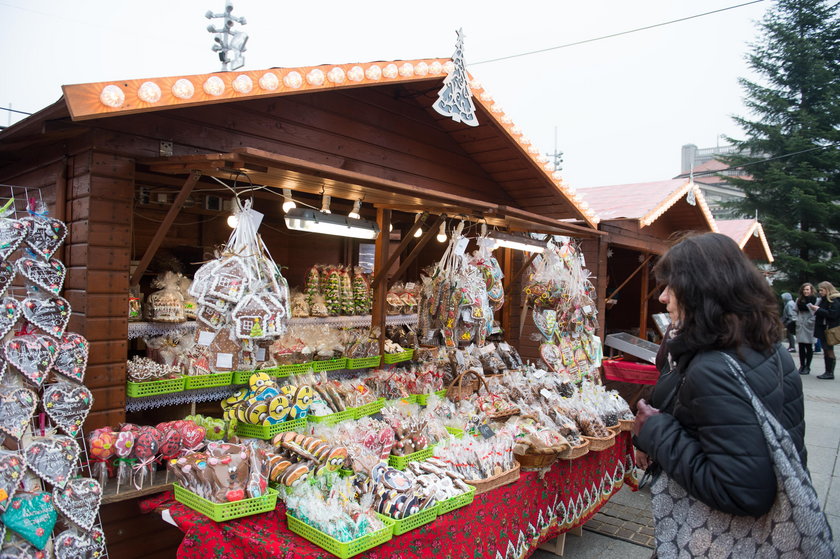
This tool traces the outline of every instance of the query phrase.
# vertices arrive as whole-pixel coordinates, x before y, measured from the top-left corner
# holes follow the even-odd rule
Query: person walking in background
[[[815,318],[814,314],[808,307],[809,304],[816,304],[817,301],[813,285],[809,283],[804,283],[799,290],[799,296],[796,301],[797,316],[795,337],[798,344],[798,350],[800,366],[799,375],[809,375],[814,350],[813,345],[816,340],[814,336]]]
[[[781,295],[783,302],[783,310],[781,316],[782,322],[785,328],[788,345],[788,351],[792,352],[796,351],[796,343],[795,339],[797,314],[796,304],[794,303],[791,293],[785,292]]]
[[[815,335],[821,343],[824,353],[825,373],[817,377],[818,379],[833,380],[836,361],[834,347],[827,342],[826,331],[840,325],[840,292],[829,282],[825,281],[818,284],[818,294],[820,298],[817,305],[811,304],[807,306],[815,313]]]

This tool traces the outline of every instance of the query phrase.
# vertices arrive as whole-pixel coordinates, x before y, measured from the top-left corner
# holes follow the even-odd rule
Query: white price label
[[[257,361],[261,361],[259,362],[265,361],[266,357],[266,348],[260,346],[257,350]]]
[[[549,400],[555,399],[555,395],[551,392],[544,388],[540,390],[540,394],[545,398]]]
[[[542,369],[537,369],[534,374],[534,378],[539,380],[540,379],[547,374],[547,371]]]
[[[457,243],[454,250],[455,255],[462,255],[464,254],[469,243],[469,238],[463,236]]]
[[[229,353],[218,353],[216,357],[216,368],[225,369],[231,369],[233,361],[233,354]]]
[[[485,355],[494,352],[496,348],[495,344],[492,342],[481,348],[481,353]]]
[[[216,334],[215,332],[207,331],[201,331],[197,340],[197,344],[203,346],[209,346],[215,338]]]
[[[585,305],[583,308],[584,313],[587,314],[591,314],[592,312],[592,307],[589,305]]]
[[[409,282],[404,285],[404,289],[407,291],[412,291],[414,290],[416,286],[415,283],[411,282]]]

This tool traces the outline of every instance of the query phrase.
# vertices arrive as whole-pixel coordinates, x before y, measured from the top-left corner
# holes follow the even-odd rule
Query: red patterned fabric
[[[631,483],[632,448],[628,432],[620,433],[614,446],[604,451],[590,453],[573,461],[557,461],[541,480],[538,472],[523,472],[517,482],[477,496],[471,505],[440,516],[432,523],[409,532],[356,557],[375,559],[473,558],[508,559],[527,557],[543,542],[585,522],[627,481]],[[142,506],[145,512],[167,505],[174,520],[185,535],[178,552],[179,559],[195,559],[325,559],[335,557],[287,529],[284,505],[280,502],[273,512],[217,523],[172,500],[171,492],[145,501]]]

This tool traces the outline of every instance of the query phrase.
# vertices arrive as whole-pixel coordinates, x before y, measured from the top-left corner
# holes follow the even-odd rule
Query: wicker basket
[[[515,454],[514,456],[522,469],[540,469],[545,468],[553,464],[558,459],[558,452],[551,451],[553,452],[541,453],[531,452],[524,454]]]
[[[601,438],[595,437],[583,436],[584,439],[589,441],[589,451],[602,451],[612,447],[615,443],[616,435],[613,431],[610,436]]]
[[[626,420],[620,419],[619,422],[620,431],[632,431],[635,421],[635,419]]]
[[[456,402],[469,398],[473,394],[478,392],[483,385],[485,390],[489,392],[489,389],[482,375],[478,372],[472,369],[467,369],[456,377],[447,388],[446,397],[450,400]],[[471,377],[468,383],[464,385],[464,378]]]
[[[476,487],[476,495],[484,493],[505,485],[516,482],[520,476],[520,465],[518,462],[515,467],[507,471],[492,477],[480,480],[464,480],[467,484]]]
[[[558,454],[559,459],[569,460],[573,460],[578,458],[588,453],[590,449],[590,442],[588,438],[584,437],[584,442],[577,446],[573,446],[566,450]]]

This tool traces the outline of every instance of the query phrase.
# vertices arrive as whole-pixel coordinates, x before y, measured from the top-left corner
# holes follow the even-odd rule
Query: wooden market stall
[[[747,256],[753,261],[767,263],[772,263],[774,260],[771,249],[768,243],[761,223],[756,219],[719,220],[716,220],[719,232],[728,236],[733,239]]]
[[[69,85],[59,101],[0,133],[0,182],[38,191],[52,215],[66,222],[70,231],[61,256],[68,267],[64,295],[74,311],[68,329],[86,337],[91,343],[86,382],[96,399],[86,429],[126,421],[126,365],[129,331],[127,317],[129,286],[140,284],[147,291],[150,278],[177,261],[189,272],[228,237],[229,188],[269,187],[248,192],[263,215],[266,243],[292,285],[300,283],[305,269],[320,261],[359,262],[360,241],[293,234],[285,229],[280,207],[284,189],[301,202],[318,205],[324,195],[332,197],[332,211],[345,213],[360,199],[362,216],[376,220],[382,233],[376,243],[374,323],[382,323],[384,294],[390,280],[417,276],[421,267],[437,259],[441,249],[431,242],[442,219],[463,219],[509,231],[549,233],[584,239],[589,266],[607,261],[594,212],[550,170],[550,166],[479,84],[472,83],[478,126],[470,127],[439,115],[431,108],[450,62],[445,58],[168,77]],[[112,498],[104,516],[111,557],[167,557],[180,541],[180,532],[163,529],[158,517],[137,517],[136,502]],[[510,299],[500,318],[508,340],[521,346],[523,357],[536,357],[520,327],[518,284],[528,259],[506,248],[502,260]],[[638,245],[633,227],[610,221],[609,234],[624,231],[626,237],[616,236],[615,246],[655,253],[661,238]],[[661,224],[691,213],[675,200],[653,222],[634,225],[659,233]],[[593,277],[600,296],[605,292],[603,273]]]

